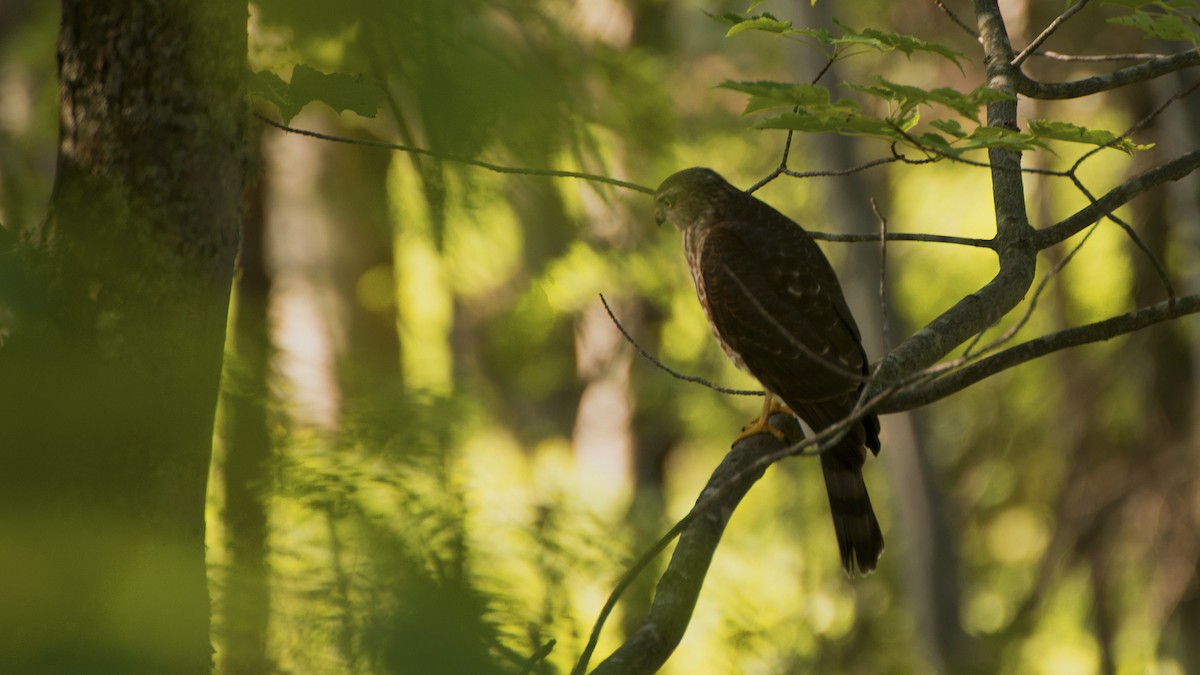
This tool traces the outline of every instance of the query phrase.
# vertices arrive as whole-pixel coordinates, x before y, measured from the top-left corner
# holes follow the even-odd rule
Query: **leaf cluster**
[[[1195,0],[1107,0],[1104,4],[1120,6],[1131,10],[1128,15],[1108,19],[1110,23],[1139,29],[1147,39],[1156,39],[1166,41],[1188,41],[1194,46],[1200,46],[1200,18],[1196,15],[1200,7]]]
[[[990,148],[1024,151],[1048,147],[1045,141],[1052,140],[1111,147],[1130,154],[1152,146],[1137,144],[1110,131],[1089,128],[1062,121],[1028,120],[1028,133],[980,124],[979,109],[990,102],[1011,99],[1010,95],[982,86],[966,94],[945,86],[930,90],[897,83],[878,77],[873,85],[846,85],[851,89],[887,101],[891,108],[887,117],[877,117],[864,112],[857,102],[843,97],[834,101],[828,88],[818,85],[761,81],[745,82],[725,81],[720,87],[749,95],[744,115],[790,107],[792,111],[773,115],[754,123],[756,129],[785,129],[813,133],[842,133],[875,137],[943,155],[958,156],[967,151]],[[947,108],[975,123],[969,132],[956,118],[929,120],[930,130],[917,134],[910,132],[920,120],[920,107],[935,104]]]
[[[769,13],[747,16],[730,13],[719,15],[709,14],[713,19],[730,26],[726,34],[726,38],[749,31],[760,31],[778,35],[808,38],[823,46],[841,50],[847,47],[859,47],[878,52],[899,51],[910,57],[916,52],[932,53],[949,60],[961,69],[960,58],[965,58],[962,53],[940,44],[926,41],[915,36],[867,28],[860,31],[840,23],[834,22],[842,31],[842,35],[835,35],[825,28],[794,28],[791,21],[781,20]]]

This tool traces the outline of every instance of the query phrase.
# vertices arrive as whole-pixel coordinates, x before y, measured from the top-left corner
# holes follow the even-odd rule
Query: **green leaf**
[[[803,108],[825,106],[830,106],[830,93],[825,87],[809,84],[791,84],[767,81],[747,82],[726,81],[718,87],[749,94],[750,98],[743,113],[743,115],[774,108],[799,106]]]
[[[846,32],[837,41],[842,44],[855,44],[869,47],[878,51],[887,51],[898,50],[910,57],[915,52],[925,52],[941,56],[951,61],[962,70],[962,65],[958,58],[966,56],[962,53],[940,44],[931,42],[909,35],[885,32],[872,28],[868,28],[861,31],[855,31],[847,26],[836,21],[834,22]]]
[[[965,139],[961,148],[965,150],[977,148],[994,148],[1012,151],[1023,151],[1032,150],[1038,147],[1046,148],[1046,144],[1031,134],[997,127],[981,126],[973,130]]]
[[[1131,155],[1138,151],[1152,148],[1153,144],[1138,144],[1126,138],[1120,138],[1112,132],[1105,130],[1091,129],[1063,121],[1029,120],[1028,125],[1030,132],[1039,138],[1111,147]]]
[[[989,102],[1010,99],[1010,95],[982,86],[969,93],[964,94],[948,87],[926,90],[914,86],[895,83],[877,76],[875,86],[847,84],[851,89],[897,103],[901,112],[920,106],[936,103],[952,109],[964,117],[979,123],[979,108]]]
[[[374,117],[383,101],[383,90],[377,81],[362,75],[350,75],[342,73],[323,73],[301,63],[294,68],[290,86],[293,98],[306,104],[311,101],[322,101],[339,113],[348,110],[364,117]]]
[[[1168,41],[1188,41],[1194,43],[1200,41],[1200,35],[1196,27],[1184,21],[1182,17],[1171,14],[1152,14],[1136,10],[1131,16],[1111,18],[1108,22],[1140,29],[1149,38],[1156,38]]]
[[[740,19],[726,32],[726,37],[730,37],[739,33],[751,30],[756,30],[779,34],[790,33],[792,24],[790,21],[780,20],[768,13],[764,13],[758,16]]]
[[[250,73],[247,84],[249,96],[258,98],[275,107],[285,124],[289,123],[301,109],[302,105],[298,105],[292,100],[287,83],[276,74],[267,70]]]
[[[364,76],[339,73],[325,74],[301,63],[294,68],[291,83],[286,83],[275,73],[265,70],[249,74],[248,93],[277,108],[285,124],[290,122],[304,106],[313,101],[324,102],[339,113],[348,110],[365,117],[372,117],[377,113],[383,98],[383,89],[377,82]]]
[[[939,119],[928,122],[932,127],[957,138],[962,138],[968,135],[962,127],[960,123],[956,120],[945,120]]]

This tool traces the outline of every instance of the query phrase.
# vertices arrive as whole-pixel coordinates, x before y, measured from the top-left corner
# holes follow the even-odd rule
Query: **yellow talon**
[[[733,442],[735,444],[749,437],[762,433],[768,433],[783,443],[787,442],[783,432],[769,424],[769,420],[772,415],[778,413],[794,414],[791,410],[768,391],[765,395],[764,405],[760,415],[756,420],[744,426],[741,433]]]

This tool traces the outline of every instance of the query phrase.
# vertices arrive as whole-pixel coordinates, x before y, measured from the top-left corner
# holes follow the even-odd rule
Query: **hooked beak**
[[[655,212],[655,220],[657,225],[661,226],[667,219],[666,215],[664,211],[661,207],[656,207]]]

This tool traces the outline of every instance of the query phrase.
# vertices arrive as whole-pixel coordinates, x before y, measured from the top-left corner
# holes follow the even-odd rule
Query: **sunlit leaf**
[[[792,24],[790,21],[780,20],[768,13],[764,13],[758,16],[739,20],[726,32],[726,38],[748,30],[756,30],[780,34],[788,32],[791,28]]]
[[[1111,147],[1131,155],[1138,151],[1152,148],[1153,144],[1138,144],[1127,138],[1120,138],[1112,132],[1105,130],[1091,129],[1063,121],[1037,120],[1029,120],[1028,126],[1031,133],[1041,138]]]
[[[972,131],[963,141],[962,149],[987,148],[993,148],[1012,151],[1026,151],[1041,147],[1046,148],[1045,144],[1032,134],[991,126],[980,126]]]
[[[961,69],[961,63],[958,57],[964,57],[964,54],[943,45],[905,34],[885,32],[872,28],[856,31],[840,23],[836,24],[843,29],[846,33],[837,40],[845,44],[860,44],[881,51],[898,50],[909,56],[916,52],[925,52],[941,56],[952,62]]]

